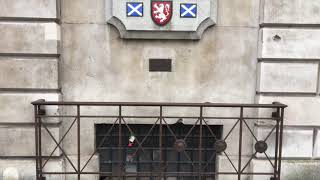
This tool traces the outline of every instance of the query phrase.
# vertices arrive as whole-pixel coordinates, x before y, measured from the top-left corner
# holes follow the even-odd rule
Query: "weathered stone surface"
[[[0,148],[0,156],[35,156],[35,130],[33,126],[24,127],[10,126],[2,125],[0,128],[0,146],[5,148]],[[54,149],[56,145],[47,132],[44,128],[42,131],[42,155],[49,155]],[[48,127],[49,131],[50,131],[57,141],[59,141],[59,127]],[[59,156],[60,154],[59,148],[55,151],[54,156]]]
[[[19,178],[19,174],[16,168],[10,167],[8,168],[6,168],[3,172],[3,180],[18,180]]]
[[[58,48],[60,36],[60,30],[59,26],[55,23],[30,23],[0,22],[0,34],[2,35],[2,39],[0,42],[0,53],[31,53],[52,54],[58,54]]]
[[[320,29],[309,29],[287,28],[264,28],[260,30],[260,34],[261,38],[259,44],[260,48],[259,57],[262,58],[287,58],[310,59],[316,59],[320,57],[320,52],[319,50],[320,46],[319,42],[320,36]]]
[[[84,156],[88,155],[90,156],[95,150],[95,125],[96,120],[92,119],[85,118],[81,118],[80,142],[81,146],[81,155]],[[65,138],[64,143],[64,147],[68,153],[68,154],[72,155],[76,155],[78,151],[77,146],[76,147],[74,143],[77,141],[77,129],[75,125],[69,132],[67,137]],[[71,124],[74,119],[75,118],[70,118],[66,119],[66,117],[62,123],[62,124],[64,128],[62,130],[62,134],[64,134],[67,130]],[[108,120],[103,120],[108,123],[112,123],[116,120],[112,121]]]
[[[263,62],[259,63],[260,69],[260,76],[259,87],[258,92],[297,92],[312,93],[316,93],[317,89],[318,71],[318,63],[277,63]]]
[[[65,50],[62,68],[63,89],[66,99],[89,100],[128,101],[168,101],[219,102],[253,102],[252,92],[254,92],[255,70],[255,46],[256,38],[251,34],[257,34],[256,30],[244,28],[234,30],[233,28],[217,28],[207,33],[208,37],[197,43],[192,42],[180,41],[171,42],[161,41],[124,41],[117,39],[114,28],[111,35],[111,54],[108,53],[105,41],[108,35],[105,34],[105,26],[95,25],[65,25],[65,38],[64,43]],[[157,72],[153,73],[148,71],[148,58],[163,57],[156,52],[164,52],[170,49],[175,49],[175,53],[170,54],[176,66],[171,73],[161,73]],[[223,86],[216,86],[223,83]],[[239,48],[239,44],[244,45]],[[243,82],[253,82],[251,83],[241,83]],[[79,87],[83,91],[78,91]],[[227,76],[225,72],[229,72]]]
[[[283,157],[296,158],[311,158],[312,156],[313,150],[312,152],[313,146],[313,129],[311,128],[286,128],[284,129],[283,138],[283,146],[282,155]],[[275,141],[276,133],[274,130],[272,133],[266,142],[267,142],[268,146],[266,153],[269,157],[274,157],[275,155]],[[271,131],[273,127],[266,127],[260,126],[255,128],[256,135],[258,140],[264,140],[268,136]],[[265,158],[266,156],[263,154],[258,153],[257,156]]]
[[[0,162],[0,179],[3,180],[3,172],[10,168],[11,170],[15,169],[18,173],[19,180],[36,180],[36,171],[35,173],[36,168],[35,161],[33,160],[5,159],[1,159]],[[50,160],[44,168],[44,171],[49,172],[62,172],[64,168],[64,164],[63,160],[59,160],[58,159],[54,160]],[[45,175],[46,179],[53,180],[62,180],[64,176],[62,175]]]
[[[281,177],[282,180],[316,180],[320,176],[319,169],[320,164],[319,161],[315,160],[283,160],[282,162]],[[252,167],[254,172],[268,172],[273,173],[272,168],[267,160],[258,160],[254,159],[252,162]],[[254,175],[251,180],[270,180],[270,174],[269,176],[259,175]]]
[[[240,123],[238,123],[234,129],[232,131],[226,140],[228,146],[225,152],[229,155],[237,156],[239,152],[239,129]],[[252,153],[252,149],[248,147],[252,146],[252,144],[253,140],[249,130],[247,130],[244,126],[242,134],[242,154],[245,155],[251,155]],[[233,127],[237,120],[228,120],[223,123],[223,138],[225,138],[231,130],[232,126]],[[246,121],[250,128],[253,129],[253,125],[251,121],[248,120]]]
[[[264,8],[264,9],[261,13],[261,17],[263,17],[262,22],[260,23],[285,24],[319,24],[320,22],[320,2],[318,1],[293,0],[263,0]]]
[[[65,24],[63,30],[64,36],[63,45],[64,49],[63,60],[61,66],[61,72],[62,90],[68,100],[74,99],[75,100],[102,101],[107,99],[103,96],[108,96],[108,89],[110,88],[108,71],[111,61],[108,56],[109,50],[106,34],[106,26],[93,24],[88,25],[84,24],[79,25]],[[77,90],[80,87],[81,91]],[[120,52],[113,52],[118,54]]]
[[[258,27],[259,17],[259,1],[253,0],[219,0],[218,3],[218,18],[217,25],[220,26],[237,26],[254,27]]]
[[[99,159],[98,155],[94,155],[87,165],[83,171],[84,172],[98,172],[99,170]],[[81,175],[81,180],[99,180],[99,175],[95,174],[91,175],[91,174],[85,174]],[[80,167],[82,167],[82,169],[88,160],[89,160],[90,156],[81,156],[80,163]],[[65,170],[68,172],[73,172],[74,170],[69,162],[66,161],[65,164]],[[76,180],[78,179],[77,175],[66,175],[65,178],[65,180]],[[77,160],[77,156],[70,156],[70,159],[76,167],[78,161]]]
[[[230,162],[230,161],[234,164],[234,165],[237,170],[238,166],[238,160],[239,162],[238,156],[229,156],[230,159],[231,160],[229,161],[227,157],[222,155],[218,155],[220,156],[217,156],[217,162],[216,171],[221,173],[225,172],[229,172],[236,173],[236,172],[234,168]],[[237,174],[233,175],[217,175],[216,178],[218,180],[233,180],[237,179]],[[243,169],[245,165],[249,160],[249,158],[244,156],[241,160],[242,162],[242,167]],[[250,172],[250,165],[246,167],[246,168],[244,171],[245,173]],[[248,180],[249,176],[245,175],[244,175],[240,177],[244,180]]]
[[[283,96],[266,96],[260,95],[257,99],[258,104],[259,103],[265,103],[280,102],[289,106],[285,109],[285,117],[284,115],[285,121],[283,122],[287,125],[296,125],[296,126],[300,125],[304,126],[313,125],[318,126],[319,122],[320,112],[319,113],[320,102],[320,98],[315,96],[315,97],[305,97]],[[259,115],[262,117],[271,117],[271,113],[273,113],[269,110],[263,109],[259,109]]]
[[[58,89],[58,61],[56,58],[52,59],[46,59],[14,58],[0,57],[0,88],[28,88],[51,89]]]
[[[0,0],[0,17],[18,17],[39,18],[56,18],[57,14],[56,3],[57,0],[30,0],[26,1],[14,0]]]
[[[3,93],[1,94],[0,95],[0,110],[1,108],[0,121],[2,123],[33,123],[34,121],[34,109],[32,105],[31,106],[31,102],[40,99],[45,99],[48,101],[58,101],[60,95],[55,93],[33,94],[29,93],[27,94],[23,94],[17,93],[19,94],[9,93]],[[46,110],[47,114],[55,115],[58,114],[58,107],[54,106],[49,106],[51,107],[46,107]],[[53,120],[54,119],[45,119],[42,121],[46,122],[57,121],[57,119]]]
[[[63,0],[62,2],[61,0],[62,8],[62,19],[64,22],[81,23],[104,23],[106,22],[105,13],[105,1],[103,0],[76,0],[78,1],[70,0]]]

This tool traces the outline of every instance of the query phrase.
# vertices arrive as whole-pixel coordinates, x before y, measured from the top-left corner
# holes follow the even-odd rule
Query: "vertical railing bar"
[[[37,115],[38,115],[37,107],[38,109],[37,105],[34,105],[34,116],[35,120],[34,118],[35,122],[35,149],[36,159],[35,157],[36,165],[36,180],[39,180],[39,161],[38,163],[39,159],[39,155],[38,140],[38,119]]]
[[[161,178],[162,178],[166,179],[165,175],[163,178],[164,169],[163,160],[162,143],[162,133],[163,135],[162,128],[162,120],[163,112],[163,108],[164,107],[160,106],[160,118],[159,116],[160,121],[159,124],[160,122],[159,127],[159,156],[160,162],[161,174]]]
[[[202,164],[201,160],[202,162],[202,125],[203,121],[202,123],[203,119],[203,108],[204,107],[200,106],[200,122],[199,126],[200,124],[199,129],[199,160],[198,158],[199,162],[199,168],[198,166],[199,178],[197,179],[201,180],[202,178],[201,173],[202,167],[201,169]]]
[[[281,110],[280,123],[280,135],[279,139],[280,137],[279,142],[280,140],[279,145],[279,159],[278,174],[278,179],[276,180],[280,180],[281,172],[281,164],[282,152],[282,148],[283,134],[284,118],[284,109],[282,106]]]
[[[154,180],[153,173],[154,169],[154,165],[151,161],[150,165],[151,163],[151,168],[150,166],[151,171],[150,180]],[[154,156],[153,155],[155,154],[151,153],[151,159],[154,159]],[[152,131],[152,137],[153,135],[154,131],[153,133]]]
[[[119,109],[119,113],[118,111],[119,117],[119,125],[118,140],[118,154],[119,170],[119,176],[122,176],[122,164],[123,166],[122,162],[123,164],[122,159],[122,152],[121,148],[122,144],[122,107],[120,104]]]
[[[191,151],[191,160],[194,161],[194,155],[195,153],[193,148]],[[191,134],[192,140],[195,136],[195,132],[193,131],[192,130]],[[195,167],[196,166],[192,166],[192,175],[194,175]],[[193,176],[193,180],[197,179],[195,178],[197,177]],[[192,141],[193,143],[193,140]]]
[[[243,129],[243,107],[240,107],[240,116],[239,121],[240,119],[239,126],[239,153],[238,157],[239,155],[238,160],[238,180],[241,180],[241,171],[242,161],[241,163],[242,159],[241,160],[242,152],[242,135],[243,131],[242,133]]]
[[[136,162],[137,160],[136,164],[136,168],[137,172],[140,172],[141,170],[141,165],[140,156],[138,156],[140,155],[136,156]],[[137,128],[136,132],[137,136],[138,134],[142,134],[141,131],[141,129],[139,128]],[[141,180],[141,178],[139,177],[137,177],[136,180]],[[135,153],[132,154],[135,156]]]
[[[167,159],[168,153],[166,149],[163,151],[163,159],[164,157],[163,163],[165,172],[167,172],[168,162],[167,164],[168,157]],[[167,140],[166,132],[163,138],[163,139],[165,143],[169,140]],[[167,176],[165,176],[164,180],[167,180]]]
[[[80,105],[77,105],[77,140],[78,156],[78,180],[80,180],[81,173],[80,160],[81,157],[80,156],[81,150],[80,149],[81,145],[80,142],[81,144],[80,139]]]
[[[39,136],[38,140],[39,144],[38,143],[39,147],[38,145],[39,150],[39,154],[37,155],[39,155],[38,160],[39,160],[38,165],[40,167],[43,167],[42,166],[42,146],[41,148],[42,144],[42,142],[41,138],[42,140],[41,135],[42,137],[41,133],[42,135],[41,130],[41,124],[42,122],[41,117],[38,117],[38,132]],[[42,170],[41,168],[39,170],[39,179],[41,180],[43,179]],[[40,107],[39,105],[37,110],[39,113]]]
[[[279,143],[278,145],[279,141],[279,122],[280,108],[277,108],[276,119],[276,137],[275,141],[276,139],[275,146],[275,161],[274,174],[274,178],[275,180],[279,177],[277,175],[278,155],[278,151],[279,145],[278,147]]]
[[[178,161],[177,166],[177,172],[180,172],[181,170],[181,152],[178,152],[177,163]],[[178,136],[182,135],[181,134],[181,129],[177,129]],[[182,176],[181,178],[181,174],[178,174],[177,180],[181,180]]]

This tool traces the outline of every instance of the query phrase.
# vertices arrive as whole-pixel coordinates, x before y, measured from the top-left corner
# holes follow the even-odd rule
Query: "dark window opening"
[[[198,173],[199,163],[201,163],[202,172],[215,172],[216,157],[216,153],[214,149],[214,143],[221,138],[222,132],[222,126],[218,125],[202,126],[202,135],[201,139],[202,143],[202,158],[199,162],[200,125],[186,125],[182,123],[178,123],[169,125],[170,129],[165,125],[162,125],[162,165],[160,159],[159,143],[160,141],[159,135],[160,129],[159,123],[153,127],[153,124],[132,124],[128,125],[132,131],[132,134],[125,125],[121,125],[121,138],[119,138],[119,126],[117,123],[110,132],[109,130],[112,126],[111,124],[96,124],[96,145],[98,149],[100,164],[100,172],[108,172],[113,175],[119,172],[119,165],[122,164],[122,172],[127,173],[156,173],[162,170],[165,178],[161,179],[188,180],[192,180],[199,179]],[[184,151],[179,152],[175,146],[176,142],[175,137],[180,140],[185,138]],[[155,180],[160,178],[156,176],[139,177],[134,175],[129,178],[123,178],[125,179],[148,180]],[[100,180],[112,180],[111,176],[100,175]],[[109,131],[110,133],[103,143],[101,147],[98,147],[103,141],[105,134]],[[214,180],[214,176],[200,178],[204,180]],[[136,140],[130,145],[129,138],[133,136]],[[140,143],[145,139],[141,146],[143,150],[137,150],[139,145],[138,140]],[[189,175],[183,176],[182,172],[187,172]],[[119,152],[119,139],[122,141]],[[121,156],[118,155],[121,150]],[[190,172],[195,174],[190,175]],[[215,133],[213,136],[211,132]],[[188,134],[187,138],[184,137]]]

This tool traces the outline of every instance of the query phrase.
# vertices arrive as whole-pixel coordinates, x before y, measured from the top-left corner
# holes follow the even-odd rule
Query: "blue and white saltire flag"
[[[185,18],[196,18],[197,16],[197,4],[187,3],[184,3],[180,4],[180,17]]]
[[[127,2],[127,16],[130,17],[142,17],[143,15],[143,3],[141,2]]]

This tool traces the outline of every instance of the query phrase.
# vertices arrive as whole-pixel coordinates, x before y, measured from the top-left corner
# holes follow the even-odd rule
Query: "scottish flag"
[[[142,17],[143,15],[143,3],[141,2],[127,2],[127,16],[130,17]]]
[[[197,4],[189,3],[181,3],[180,6],[180,17],[183,18],[196,18],[197,16]]]

